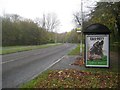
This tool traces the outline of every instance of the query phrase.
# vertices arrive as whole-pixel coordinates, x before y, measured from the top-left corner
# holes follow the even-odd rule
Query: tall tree
[[[45,22],[45,26],[47,30],[53,32],[54,30],[55,29],[59,26],[60,22],[57,18],[56,14],[54,13],[49,13],[46,15]]]
[[[56,29],[58,29],[56,28],[60,25],[60,21],[57,19],[57,15],[54,13],[49,13],[47,14],[43,14],[43,17],[41,19],[37,18],[36,18],[35,22],[41,27],[46,29],[48,31],[52,32]]]
[[[49,43],[54,42],[54,37],[50,37],[53,36],[55,36],[55,33],[48,31],[44,28],[42,27],[37,23],[32,20],[28,19],[22,18],[18,15],[12,15],[14,14],[10,15],[6,14],[3,18],[2,16],[2,42],[3,46],[16,45],[35,45]]]
[[[120,39],[119,35],[120,37],[120,2],[114,2],[116,3],[110,2],[100,2],[98,3],[97,3],[96,7],[94,11],[94,12],[91,13],[91,18],[90,23],[101,23],[107,26],[109,26],[107,27],[111,30],[112,34],[111,32],[111,37],[112,41],[118,41]]]

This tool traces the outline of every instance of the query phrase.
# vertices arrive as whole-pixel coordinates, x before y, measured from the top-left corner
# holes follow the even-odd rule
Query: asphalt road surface
[[[47,48],[34,50],[21,52],[11,54],[3,55],[2,58],[2,88],[17,88],[22,84],[32,79],[38,75],[42,72],[48,69],[56,62],[60,60],[60,58],[61,58],[68,53],[71,49],[75,48],[76,45],[74,44],[61,44],[63,45],[55,46]]]

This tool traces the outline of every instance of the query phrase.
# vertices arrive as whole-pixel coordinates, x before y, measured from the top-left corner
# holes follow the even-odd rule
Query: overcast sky
[[[81,0],[0,0],[0,14],[2,15],[4,13],[13,14],[17,14],[25,18],[33,19],[34,20],[36,18],[42,18],[43,13],[44,14],[51,13],[56,13],[58,19],[60,20],[61,24],[59,29],[58,32],[64,32],[69,31],[74,28],[75,24],[74,26],[73,19],[73,13],[77,11],[80,11],[81,9]],[[91,6],[92,2],[93,4],[95,0],[85,0],[87,1],[85,5],[86,6]]]

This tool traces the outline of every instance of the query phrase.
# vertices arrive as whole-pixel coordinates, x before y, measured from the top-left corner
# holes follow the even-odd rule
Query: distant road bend
[[[72,49],[75,48],[76,45],[74,44],[63,44],[61,45],[52,47],[41,49],[27,51],[10,54],[4,55],[2,57],[2,87],[5,88],[18,88],[19,86],[20,85],[32,79],[42,72],[47,69],[57,61],[65,55]]]

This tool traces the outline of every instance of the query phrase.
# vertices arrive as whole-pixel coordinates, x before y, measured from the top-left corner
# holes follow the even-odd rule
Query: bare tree
[[[40,23],[41,23],[41,27],[43,28],[47,28],[45,26],[46,22],[46,18],[44,13],[43,16]]]
[[[54,30],[55,29],[59,26],[60,22],[57,18],[56,14],[54,13],[50,13],[46,15],[45,24],[46,29],[49,31],[53,32]]]
[[[46,29],[45,24],[46,24],[46,20],[45,22],[46,18],[44,13],[42,18],[37,18],[33,21],[36,21],[34,22],[38,24],[38,26],[39,26]]]
[[[57,30],[58,25],[59,27],[60,22],[57,18],[56,14],[54,13],[49,13],[45,15],[44,13],[43,16],[41,19],[37,18],[36,18],[35,22],[41,27],[46,29],[48,31],[52,32],[56,29]]]

